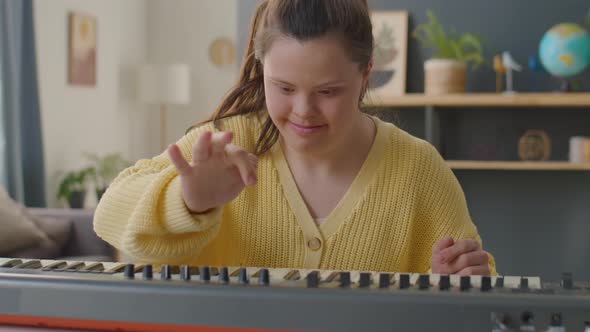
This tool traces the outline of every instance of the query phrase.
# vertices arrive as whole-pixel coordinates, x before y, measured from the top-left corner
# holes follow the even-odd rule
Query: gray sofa
[[[57,259],[63,259],[87,261],[114,261],[115,257],[115,251],[109,244],[105,242],[96,235],[93,229],[93,210],[66,209],[26,208],[27,213],[33,217],[38,224],[43,224],[48,228],[59,228],[59,239],[55,241],[59,244],[57,250],[48,250],[43,246],[27,250],[23,250],[13,253],[11,257],[20,256],[14,258],[34,258]]]

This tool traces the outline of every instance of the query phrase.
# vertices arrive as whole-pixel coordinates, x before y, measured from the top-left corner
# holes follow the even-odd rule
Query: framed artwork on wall
[[[369,80],[369,87],[368,96],[372,102],[378,102],[393,96],[399,96],[405,94],[406,87],[406,83],[408,36],[408,11],[372,11],[371,15],[375,45],[373,56],[374,63],[372,73]]]
[[[95,16],[72,12],[68,16],[68,83],[73,85],[96,86],[97,25],[97,20]]]

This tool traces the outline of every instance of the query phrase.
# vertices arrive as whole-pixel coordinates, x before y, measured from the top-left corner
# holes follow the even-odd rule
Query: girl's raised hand
[[[233,132],[221,132],[215,133],[205,132],[197,140],[192,149],[192,159],[190,163],[185,160],[176,144],[170,145],[167,151],[172,162],[179,173],[184,201],[189,210],[194,213],[201,213],[216,207],[224,205],[234,199],[248,185],[254,185],[257,181],[256,173],[257,165],[257,157],[243,149],[232,144]]]

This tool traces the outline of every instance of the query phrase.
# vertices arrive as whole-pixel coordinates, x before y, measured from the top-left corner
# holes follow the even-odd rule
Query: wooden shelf
[[[373,98],[372,102],[368,105],[372,107],[424,107],[428,106],[439,107],[561,107],[586,107],[590,108],[590,93],[585,92],[583,93],[517,93],[513,94],[485,93],[472,93],[440,95],[408,94],[400,96],[396,96],[380,99]]]
[[[448,160],[447,163],[452,169],[461,170],[528,170],[551,171],[590,171],[590,164],[578,164],[567,162],[548,161],[546,162],[531,162],[509,161],[475,161],[453,160]]]

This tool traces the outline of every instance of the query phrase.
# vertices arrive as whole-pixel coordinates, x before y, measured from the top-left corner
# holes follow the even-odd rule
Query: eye
[[[281,92],[285,94],[289,94],[293,92],[294,90],[291,88],[284,86],[277,85],[277,86]]]
[[[338,91],[335,89],[323,89],[318,91],[318,93],[322,95],[329,96],[333,95]]]

